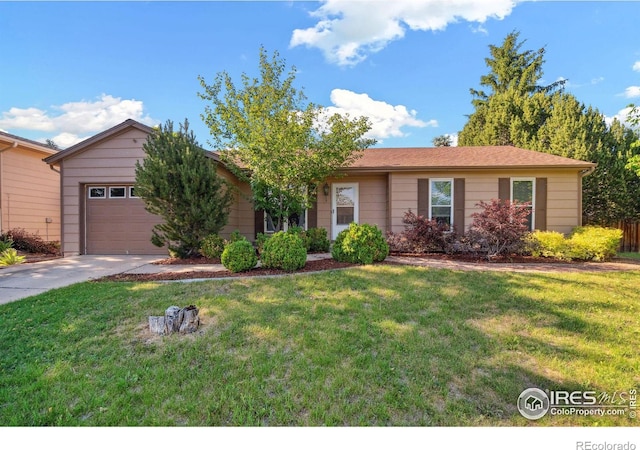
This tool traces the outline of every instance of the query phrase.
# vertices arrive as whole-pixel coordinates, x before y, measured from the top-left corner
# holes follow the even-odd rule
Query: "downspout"
[[[0,234],[3,230],[2,221],[2,201],[3,191],[4,177],[2,176],[3,168],[3,153],[7,150],[18,147],[18,142],[13,140],[13,143],[6,147],[0,149]]]
[[[583,184],[582,181],[584,177],[589,175],[593,173],[598,165],[595,165],[587,169],[581,170],[579,173],[579,182],[580,184],[578,193],[579,193],[578,199],[579,221],[579,226],[583,226],[583,209],[582,204],[583,204],[582,200],[583,194],[582,196],[583,187],[582,189]]]

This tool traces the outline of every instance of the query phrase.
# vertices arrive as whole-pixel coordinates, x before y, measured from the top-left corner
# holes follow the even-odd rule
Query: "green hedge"
[[[288,271],[294,271],[303,268],[306,263],[306,246],[302,237],[296,233],[277,232],[265,241],[261,254],[262,267],[280,269]]]
[[[235,273],[249,270],[256,266],[258,259],[253,245],[247,240],[238,240],[227,245],[221,255],[221,261],[225,268]]]
[[[220,258],[225,246],[225,242],[223,238],[216,234],[211,234],[204,238],[201,244],[200,253],[204,256],[208,258]]]
[[[549,231],[535,231],[529,235],[527,244],[532,256],[552,257],[567,260],[604,261],[609,259],[616,255],[623,235],[622,230],[595,226],[588,226],[584,227],[576,227],[568,238],[560,233]]]
[[[341,231],[336,238],[332,250],[332,257],[338,261],[362,264],[370,264],[374,262],[382,261],[388,256],[389,248],[387,243],[381,231],[375,225],[351,223],[348,229]]]

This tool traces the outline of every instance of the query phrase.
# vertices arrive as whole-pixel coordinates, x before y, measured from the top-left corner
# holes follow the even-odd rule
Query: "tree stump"
[[[194,305],[190,305],[184,308],[176,306],[171,306],[166,309],[164,316],[148,316],[150,331],[160,335],[168,335],[176,332],[185,333],[191,333],[196,331],[200,322],[198,314],[200,310]]]

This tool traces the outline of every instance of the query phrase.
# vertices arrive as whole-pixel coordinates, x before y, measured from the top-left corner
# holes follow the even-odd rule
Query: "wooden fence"
[[[623,231],[623,238],[620,247],[620,252],[640,252],[640,222],[633,222],[621,221],[615,226]]]

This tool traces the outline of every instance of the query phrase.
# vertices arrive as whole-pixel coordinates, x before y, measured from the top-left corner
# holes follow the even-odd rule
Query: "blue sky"
[[[624,116],[624,107],[640,98],[640,40],[637,35],[640,2],[525,1],[429,0],[361,1],[332,0],[317,2],[281,1],[263,2],[0,2],[0,56],[0,130],[42,142],[49,137],[64,148],[130,118],[154,125],[169,119],[180,122],[187,117],[199,141],[206,147],[210,134],[200,117],[206,105],[196,94],[201,91],[197,76],[212,82],[218,72],[225,70],[238,82],[242,73],[256,75],[261,44],[270,52],[277,50],[289,66],[297,67],[296,86],[303,89],[309,100],[340,112],[369,116],[373,125],[371,135],[384,147],[431,146],[433,137],[444,134],[456,135],[472,111],[470,88],[478,88],[480,77],[488,71],[484,61],[489,54],[489,45],[500,45],[509,31],[519,31],[526,50],[546,47],[545,82],[568,78],[567,89],[585,104],[593,106],[607,117]]]

